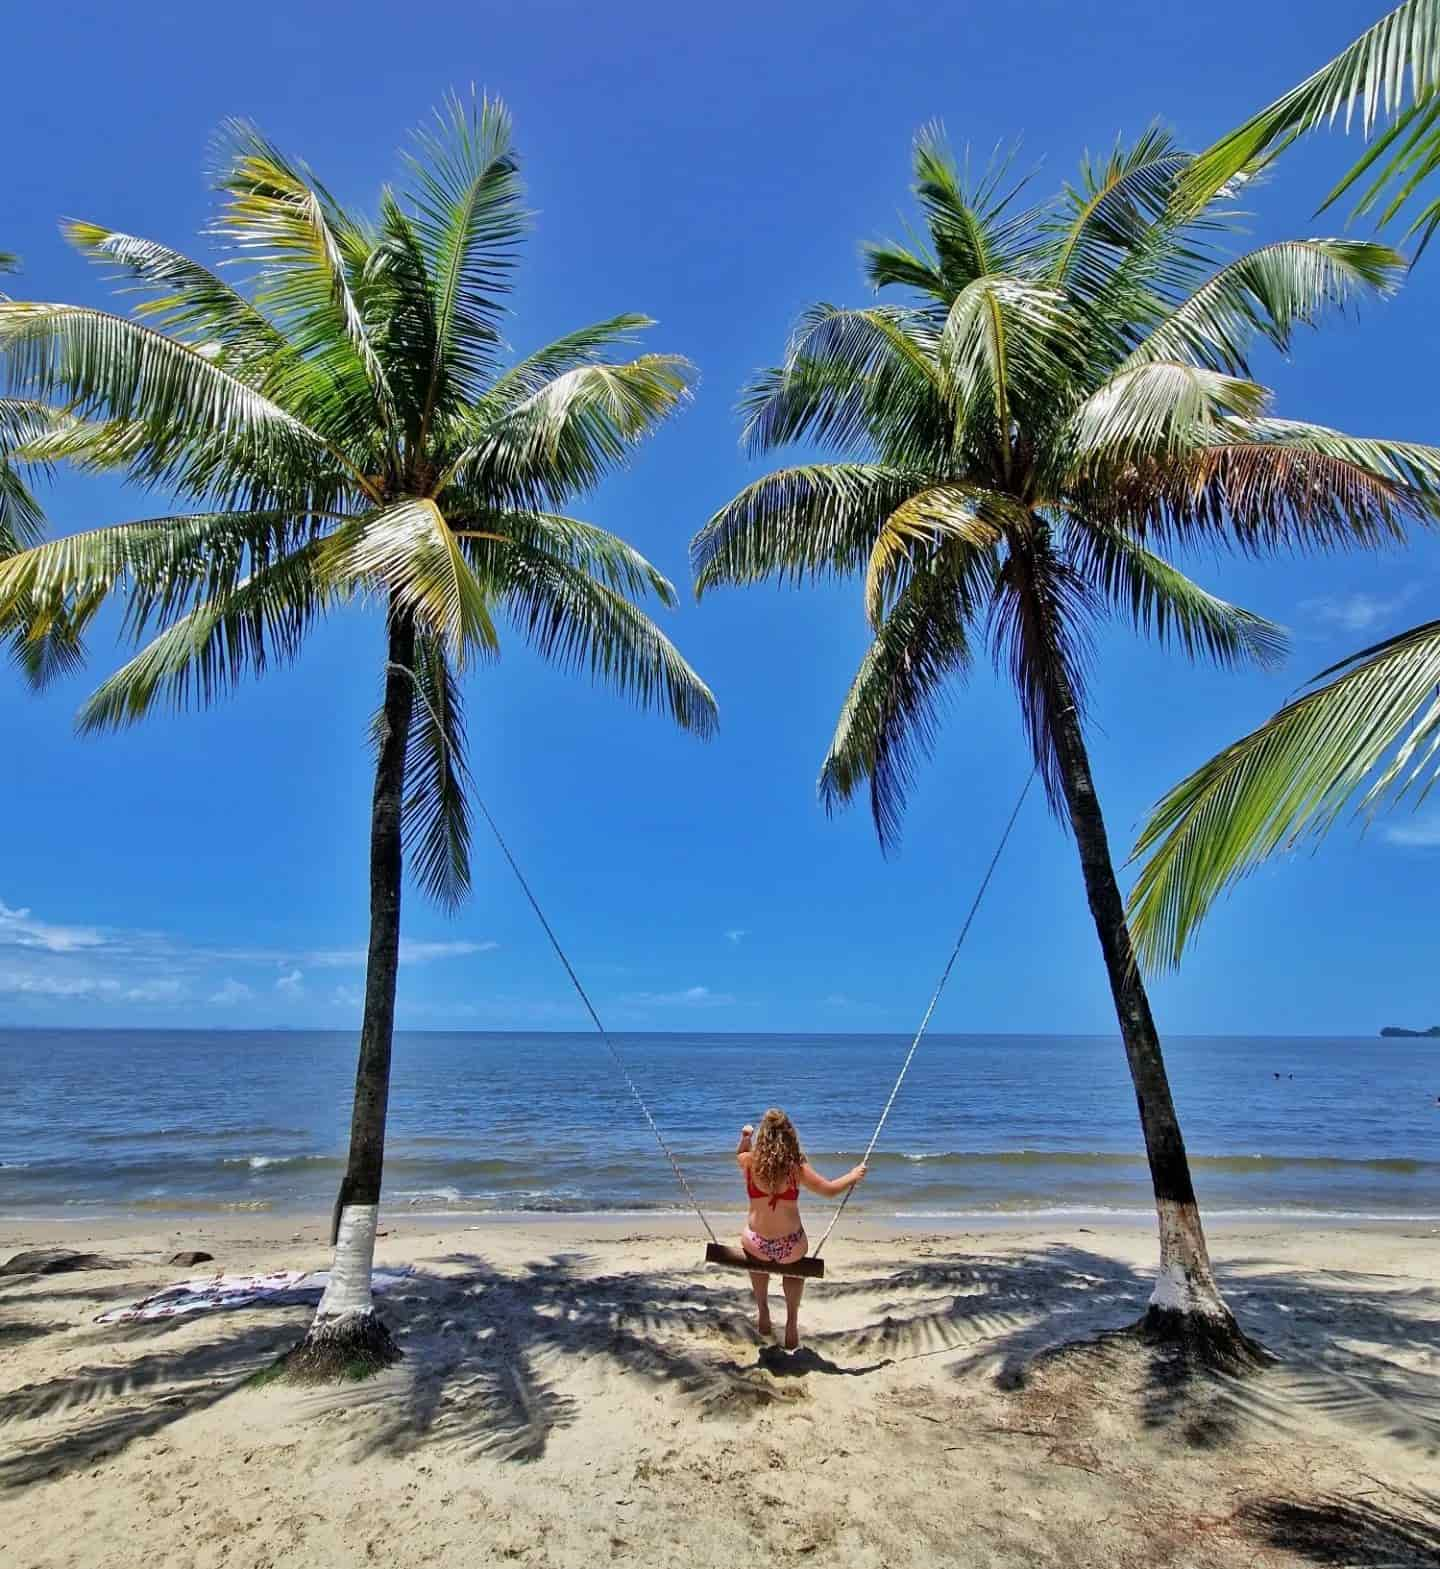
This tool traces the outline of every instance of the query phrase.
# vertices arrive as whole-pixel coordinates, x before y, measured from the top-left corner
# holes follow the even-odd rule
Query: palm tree
[[[1356,213],[1374,215],[1382,225],[1395,216],[1440,169],[1440,0],[1405,0],[1325,65],[1215,143],[1195,160],[1182,187],[1182,199],[1204,202],[1259,159],[1272,157],[1303,135],[1342,120],[1347,131],[1357,122],[1368,139],[1382,117],[1389,122],[1382,134],[1325,198],[1324,208],[1369,177],[1358,198]],[[1409,233],[1420,233],[1422,247],[1440,223],[1440,196],[1426,203],[1412,219]]]
[[[1440,500],[1440,451],[1360,438],[1271,416],[1247,359],[1257,334],[1282,347],[1327,304],[1392,288],[1404,270],[1400,256],[1380,245],[1325,239],[1271,244],[1215,266],[1210,243],[1226,216],[1214,203],[1184,222],[1169,204],[1190,160],[1158,129],[1094,166],[1056,200],[1026,209],[997,172],[972,185],[959,174],[934,129],[918,138],[914,168],[929,242],[869,247],[870,283],[909,290],[909,303],[851,308],[817,304],[801,320],[780,366],[759,374],[744,394],[745,440],[757,452],[800,440],[830,444],[844,456],[768,473],[718,512],[691,545],[699,594],[721,585],[863,572],[873,641],[846,696],[818,787],[832,810],[866,785],[881,844],[893,845],[917,763],[933,742],[946,683],[966,675],[982,638],[1016,688],[1031,753],[1054,808],[1072,828],[1136,1093],[1159,1217],[1161,1267],[1145,1330],[1222,1359],[1249,1353],[1213,1277],[1156,1026],[1133,952],[1084,734],[1092,626],[1109,613],[1195,657],[1270,664],[1283,647],[1278,628],[1207,593],[1156,552],[1200,544],[1263,552],[1304,545],[1371,546]]]
[[[383,699],[374,723],[375,771],[370,837],[370,939],[349,1156],[334,1212],[335,1269],[309,1335],[289,1360],[296,1377],[375,1367],[398,1354],[372,1303],[369,1277],[381,1183],[399,942],[403,858],[424,890],[448,907],[468,891],[470,832],[460,677],[498,649],[495,612],[561,667],[586,670],[703,736],[715,725],[711,692],[631,598],[646,592],[673,604],[669,583],[621,539],[560,510],[626,458],[686,396],[688,365],[667,355],[612,359],[649,321],[625,315],[577,330],[503,369],[502,311],[525,222],[509,115],[498,102],[452,100],[415,142],[401,194],[382,189],[376,221],[349,214],[311,174],[245,124],[231,124],[215,232],[229,260],[250,266],[248,291],[162,245],[84,223],[68,225],[69,239],[146,297],[132,318],[66,304],[0,304],[0,347],[20,385],[102,424],[30,449],[127,474],[182,498],[185,511],[57,539],[0,564],[0,621],[18,622],[33,648],[79,633],[112,591],[126,596],[129,628],[146,644],[90,697],[79,718],[85,732],[133,723],[159,705],[209,704],[244,677],[298,656],[312,627],[330,611],[365,596],[384,606]]]

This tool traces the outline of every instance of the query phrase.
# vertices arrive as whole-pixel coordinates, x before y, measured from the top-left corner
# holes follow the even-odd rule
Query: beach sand
[[[1148,1227],[1088,1224],[904,1232],[861,1220],[828,1249],[829,1280],[807,1288],[804,1349],[792,1358],[757,1341],[746,1277],[702,1269],[695,1235],[666,1219],[421,1217],[400,1211],[384,1223],[376,1262],[417,1272],[382,1304],[407,1353],[403,1365],[367,1383],[316,1392],[246,1382],[304,1329],[306,1306],[237,1309],[136,1325],[96,1326],[95,1315],[195,1272],[163,1262],[181,1247],[207,1250],[227,1272],[325,1266],[320,1219],[244,1213],[219,1220],[0,1224],[0,1259],[41,1244],[96,1251],[124,1261],[124,1268],[0,1281],[0,1557],[7,1566],[407,1566],[682,1564],[698,1569],[766,1559],[852,1566],[956,1565],[1191,1566],[1440,1563],[1440,1309],[1434,1224],[1212,1227],[1212,1248],[1233,1306],[1281,1361],[1255,1378],[1174,1385],[1155,1356],[1130,1341],[1032,1361],[1036,1351],[1125,1324],[1144,1309],[1155,1250]]]

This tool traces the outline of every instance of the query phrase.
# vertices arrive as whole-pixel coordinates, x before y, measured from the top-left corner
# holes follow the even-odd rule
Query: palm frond
[[[499,643],[489,606],[487,587],[471,571],[461,543],[440,508],[428,498],[409,498],[346,522],[324,540],[316,563],[320,581],[330,587],[379,593],[415,618],[418,628],[443,642],[449,659],[460,669],[475,654],[493,653]]]
[[[455,909],[469,893],[471,828],[467,794],[469,786],[465,727],[461,695],[441,640],[423,633],[416,638],[413,671],[415,706],[406,770],[406,790],[402,811],[404,847],[413,873],[430,896],[446,909]]]
[[[1246,422],[1243,432],[1254,439],[1334,457],[1386,479],[1428,503],[1440,503],[1440,446],[1378,438],[1359,437],[1311,422],[1266,417]]]
[[[317,572],[317,558],[324,541],[316,541],[297,549],[238,583],[233,590],[214,596],[171,624],[102,684],[83,705],[78,719],[82,733],[118,728],[146,717],[163,700],[176,709],[207,705],[236,686],[247,675],[260,676],[273,663],[286,663],[297,656],[309,631],[337,596]]]
[[[3,635],[7,636],[12,660],[24,680],[35,690],[42,690],[53,681],[74,673],[84,666],[85,654],[81,622],[88,619],[97,606],[80,606],[80,614],[71,619],[40,615],[23,608],[0,624],[8,629]]]
[[[1015,207],[1015,198],[1027,180],[1011,177],[1012,159],[998,156],[982,176],[974,181],[957,166],[941,125],[935,121],[921,129],[913,146],[914,190],[928,232],[929,246],[912,248],[893,242],[865,247],[865,268],[874,288],[898,284],[917,289],[947,308],[962,289],[981,276],[1007,271],[1022,260],[1034,236],[1036,213]]]
[[[315,536],[319,526],[314,518],[252,512],[223,514],[189,514],[143,520],[60,536],[0,562],[0,626],[22,625],[30,642],[61,634],[72,642],[86,629],[101,604],[119,589],[127,596],[124,627],[129,635],[143,637],[151,623],[167,624],[191,608],[235,591],[248,573],[274,561]]]
[[[44,512],[28,485],[26,471],[32,469],[47,470],[50,465],[41,449],[41,443],[74,423],[69,417],[35,400],[0,398],[0,557],[35,543],[43,536]]]
[[[1390,129],[1376,141],[1322,203],[1322,210],[1329,207],[1376,166],[1380,167],[1358,199],[1353,216],[1371,215],[1384,203],[1375,220],[1379,228],[1388,224],[1440,166],[1440,97],[1434,94],[1399,113]],[[1425,204],[1415,213],[1405,234],[1420,237],[1415,250],[1417,259],[1429,243],[1440,220],[1440,197]]]
[[[1058,436],[1056,454],[1069,468],[1061,483],[1067,489],[1082,487],[1102,475],[1108,480],[1146,462],[1167,465],[1219,439],[1223,421],[1232,416],[1254,418],[1262,414],[1269,398],[1265,388],[1251,381],[1188,363],[1156,360],[1119,371],[1075,408]]]
[[[915,430],[927,431],[944,410],[934,353],[935,327],[917,312],[890,307],[848,309],[822,303],[805,312],[790,340],[784,365],[754,378],[742,396],[742,443],[752,452],[764,451],[793,440],[809,439],[844,446],[874,442],[879,424],[902,437],[904,446],[916,445]]]
[[[1188,360],[1220,372],[1249,377],[1248,348],[1257,333],[1282,351],[1288,348],[1296,325],[1312,325],[1322,307],[1343,305],[1364,289],[1385,296],[1397,287],[1407,268],[1403,257],[1387,246],[1339,239],[1310,239],[1280,242],[1258,248],[1226,265],[1155,326],[1128,358],[1125,369],[1144,363]]]
[[[484,412],[506,410],[541,391],[558,376],[582,366],[600,363],[609,350],[639,342],[639,334],[655,324],[651,318],[636,314],[622,314],[563,335],[528,355],[498,376],[482,400]]]
[[[218,349],[226,366],[243,371],[257,363],[287,354],[286,339],[259,309],[205,266],[166,246],[87,222],[70,221],[61,226],[66,239],[92,261],[118,269],[118,277],[131,280],[129,288],[150,296],[137,306],[135,314],[156,329],[211,353]]]
[[[1136,465],[1127,475],[1115,476],[1109,492],[1112,518],[1156,537],[1191,544],[1204,540],[1258,555],[1281,550],[1376,548],[1404,541],[1406,521],[1432,522],[1440,511],[1440,449],[1349,435],[1310,423],[1261,418],[1221,420],[1210,439],[1168,463]]]
[[[1002,492],[961,484],[932,485],[905,499],[885,521],[870,553],[865,582],[865,610],[873,628],[881,626],[904,583],[917,571],[923,571],[936,554],[957,544],[972,551],[992,552],[1000,545],[1006,527],[1027,527],[1029,518],[1023,506]]]
[[[76,415],[129,425],[138,438],[133,455],[155,476],[166,471],[187,443],[213,437],[250,462],[294,474],[346,466],[346,459],[297,417],[198,350],[141,323],[85,307],[0,300],[0,349],[16,381],[44,400],[67,403]]]
[[[647,558],[614,533],[571,517],[533,510],[494,512],[472,521],[474,528],[459,524],[456,531],[463,540],[478,542],[466,553],[483,578],[490,572],[503,572],[502,555],[511,543],[533,548],[593,576],[627,596],[652,593],[669,609],[678,602],[674,586]]]
[[[1000,452],[1002,472],[1008,477],[1011,465],[1014,421],[1033,428],[1041,400],[1052,404],[1064,397],[1068,379],[1067,364],[1071,324],[1062,293],[1022,278],[989,276],[977,279],[960,293],[948,313],[938,348],[937,363],[943,396],[967,426],[982,418]]]
[[[44,511],[19,471],[0,454],[0,558],[42,538],[44,523]]]
[[[939,729],[942,697],[947,680],[964,677],[972,662],[970,624],[985,602],[994,570],[985,552],[961,551],[939,558],[931,570],[916,573],[901,591],[874,638],[849,689],[819,778],[818,791],[827,811],[833,812],[868,784],[872,817],[882,847],[888,852],[898,847],[904,810],[919,764],[929,756]]]
[[[1054,222],[1046,275],[1050,284],[1082,299],[1096,297],[1113,277],[1118,260],[1142,247],[1155,224],[1167,213],[1177,180],[1191,162],[1192,154],[1177,148],[1170,133],[1158,126],[1150,126],[1130,149],[1117,145],[1106,163],[1093,166],[1088,159],[1082,167],[1080,188],[1066,187],[1064,219]]]
[[[1282,662],[1289,642],[1284,629],[1260,616],[1210,594],[1168,562],[1144,548],[1122,530],[1072,518],[1066,530],[1066,553],[1082,579],[1094,584],[1115,609],[1129,616],[1137,630],[1164,644],[1175,643],[1191,658],[1204,656],[1223,666],[1252,663],[1268,669]]]
[[[565,670],[587,671],[595,681],[608,684],[645,707],[665,711],[682,728],[705,737],[713,733],[718,718],[715,701],[707,686],[644,612],[619,593],[578,567],[536,548],[512,543],[502,554],[503,576],[496,575],[496,589],[502,594],[508,616],[543,657]]]
[[[697,597],[715,586],[757,581],[771,576],[791,581],[857,570],[864,564],[888,516],[926,485],[925,473],[865,463],[808,464],[776,471],[751,484],[713,517],[691,542]]]
[[[493,364],[502,313],[500,298],[509,289],[517,242],[526,227],[518,162],[514,153],[511,117],[503,104],[483,97],[466,103],[452,94],[435,116],[436,126],[416,132],[417,152],[408,159],[414,224],[432,284],[435,354],[425,398],[422,426],[427,426],[438,402],[471,403],[480,395],[481,379]]]
[[[460,505],[552,506],[593,489],[608,472],[623,464],[635,447],[650,436],[687,396],[691,366],[679,356],[645,355],[625,364],[584,364],[551,379],[541,389],[497,417],[451,464],[442,494],[453,489]]]
[[[260,269],[255,302],[267,311],[302,357],[324,355],[328,371],[342,385],[354,385],[353,368],[358,368],[371,397],[359,406],[371,408],[385,427],[395,426],[395,401],[356,291],[373,243],[305,167],[290,160],[246,121],[228,120],[222,135],[230,156],[216,184],[228,197],[216,229]]]
[[[1398,120],[1396,128],[1408,141],[1384,168],[1385,184],[1416,182],[1440,166],[1440,152],[1431,136],[1415,137],[1414,112],[1425,113],[1424,131],[1433,123],[1434,97],[1440,78],[1440,0],[1405,0],[1323,67],[1215,143],[1197,158],[1183,180],[1178,198],[1190,207],[1200,206],[1259,155],[1278,149],[1300,135],[1341,120],[1348,131],[1355,122],[1368,139],[1381,116]]]
[[[1322,836],[1363,789],[1362,806],[1374,808],[1388,795],[1398,798],[1414,788],[1420,800],[1433,782],[1440,727],[1440,624],[1432,621],[1368,649],[1315,678],[1325,683],[1288,705],[1266,723],[1207,762],[1165,796],[1143,828],[1132,855],[1144,862],[1130,899],[1130,924],[1142,959],[1151,966],[1175,966],[1215,899],[1269,856],[1308,835]]]
[[[407,452],[414,458],[429,445],[428,431],[421,431],[439,352],[432,283],[420,237],[414,223],[388,187],[381,192],[379,233],[365,261],[361,283],[367,322],[406,433]]]

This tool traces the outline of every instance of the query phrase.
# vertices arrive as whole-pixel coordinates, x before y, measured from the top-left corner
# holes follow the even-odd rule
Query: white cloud
[[[123,990],[120,994],[120,1000],[131,1002],[158,1002],[176,1000],[182,995],[183,989],[181,982],[173,979],[161,979],[141,983]]]
[[[0,973],[0,994],[60,998],[83,998],[95,995],[98,983],[93,977],[51,975],[10,971]]]
[[[399,960],[400,965],[420,964],[492,951],[500,945],[494,941],[477,942],[467,941],[414,941],[401,938]],[[366,948],[316,950],[300,954],[297,962],[316,968],[346,968],[363,966],[368,958]]]
[[[1388,843],[1407,848],[1440,848],[1440,813],[1423,817],[1413,818],[1407,822],[1386,826],[1384,837]]]
[[[728,941],[732,944],[738,945],[748,934],[748,929],[737,928],[728,930],[724,934]]]
[[[299,968],[293,968],[288,972],[280,976],[275,983],[275,989],[291,997],[298,997],[304,994],[304,974]]]
[[[361,988],[338,985],[331,992],[330,1001],[332,1006],[353,1010],[362,1006],[364,999],[364,994]]]
[[[166,1002],[179,999],[184,993],[183,983],[174,979],[157,979],[131,985],[113,978],[10,970],[0,973],[0,995],[129,1003]]]
[[[736,1000],[732,994],[712,992],[707,986],[697,985],[682,990],[670,992],[639,992],[630,994],[623,1001],[638,1006],[684,1006],[702,1008],[733,1005]]]
[[[835,992],[826,995],[822,1000],[822,1004],[827,1007],[838,1008],[849,1008],[853,1006],[852,999],[842,993]]]
[[[240,1014],[267,996],[295,1002],[309,996],[305,978],[313,971],[364,970],[367,954],[364,946],[310,950],[209,943],[163,932],[70,924],[38,918],[27,906],[11,906],[0,899],[0,996],[38,1004],[65,1001],[104,1004],[164,1004],[188,997],[214,1008],[229,1008]],[[478,955],[496,950],[500,944],[490,940],[401,940],[400,963],[409,967]],[[349,986],[336,986],[334,1006],[354,1007]]]
[[[1392,618],[1419,593],[1419,584],[1411,584],[1389,597],[1360,592],[1340,596],[1321,596],[1302,601],[1298,609],[1311,618],[1349,633],[1366,633]]]
[[[413,941],[401,938],[399,960],[401,964],[417,964],[493,951],[499,948],[498,942],[491,940],[481,942],[463,941]]]
[[[94,927],[57,925],[35,919],[28,908],[11,909],[0,900],[0,945],[40,949],[54,953],[67,953],[96,948],[104,945],[108,939]]]
[[[250,986],[231,977],[226,979],[222,986],[209,998],[210,1004],[220,1006],[233,1006],[250,1000],[254,994]]]

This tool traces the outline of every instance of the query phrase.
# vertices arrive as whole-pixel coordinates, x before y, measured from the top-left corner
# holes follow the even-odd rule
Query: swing
[[[677,1159],[661,1133],[622,1056],[606,1030],[484,801],[476,799],[497,843],[637,1105],[710,1240],[705,1248],[704,1263],[742,1272],[820,1279],[826,1274],[821,1253],[855,1190],[847,1188],[812,1254],[792,1263],[773,1263],[757,1259],[738,1246],[722,1243],[697,1199]],[[918,1048],[922,1040],[1034,780],[1034,771],[1029,775],[1002,834],[887,1099],[860,1164],[868,1164]]]

